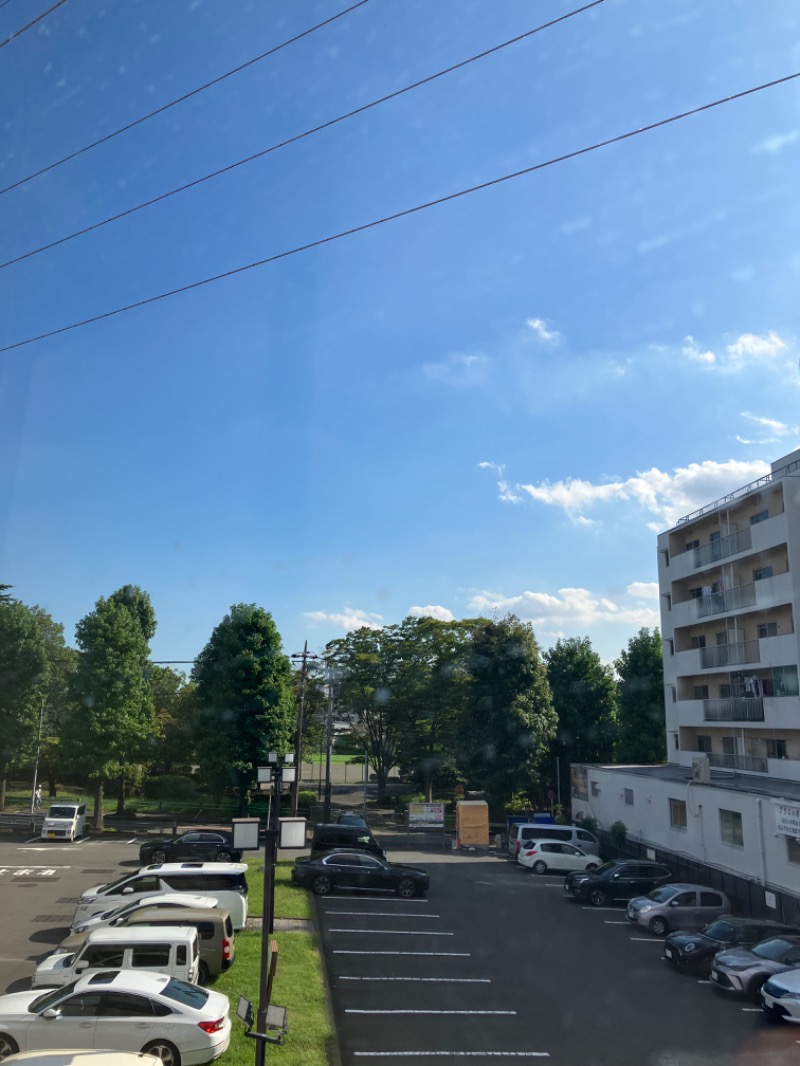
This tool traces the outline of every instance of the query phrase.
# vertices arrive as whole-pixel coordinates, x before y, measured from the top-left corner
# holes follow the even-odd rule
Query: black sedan
[[[404,899],[426,894],[429,886],[429,876],[427,872],[415,867],[393,863],[365,852],[345,851],[334,851],[315,859],[299,858],[292,870],[292,883],[312,889],[317,895],[325,895],[336,889],[366,892],[374,891],[395,892]]]
[[[196,861],[240,862],[241,852],[233,847],[231,834],[225,831],[211,830],[196,830],[187,832],[177,837],[163,838],[145,842],[140,846],[139,853],[140,861],[144,864],[198,860]]]
[[[677,931],[668,935],[665,944],[665,957],[675,967],[696,974],[706,976],[710,973],[713,956],[724,949],[736,946],[750,948],[766,939],[784,934],[799,934],[800,930],[774,921],[724,916],[711,923],[701,932]]]
[[[608,861],[593,871],[573,871],[568,874],[564,883],[565,892],[577,900],[586,900],[595,906],[602,906],[609,902],[625,901],[647,893],[673,879],[670,870],[658,863],[642,860]]]

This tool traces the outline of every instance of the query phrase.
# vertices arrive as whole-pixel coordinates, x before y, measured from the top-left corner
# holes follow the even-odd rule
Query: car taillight
[[[197,1024],[204,1032],[211,1034],[219,1031],[223,1028],[224,1022],[224,1017],[223,1017],[214,1021],[202,1021]]]
[[[224,960],[229,960],[231,956],[231,943],[229,939],[225,938],[224,937],[222,945],[222,952]]]

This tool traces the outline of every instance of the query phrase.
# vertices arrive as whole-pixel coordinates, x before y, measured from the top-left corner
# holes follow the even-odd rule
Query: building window
[[[787,859],[789,863],[796,864],[800,864],[800,840],[794,839],[796,838],[786,837],[787,853]]]
[[[597,781],[591,781],[591,796],[595,796],[599,795],[600,791]]]
[[[766,623],[758,624],[758,634],[759,638],[764,638],[776,636],[778,631],[776,622],[770,622]]]
[[[750,524],[753,525],[769,519],[769,513],[767,509],[765,509],[750,517]]]
[[[669,798],[670,824],[671,828],[681,830],[686,830],[687,826],[687,809],[685,801]]]
[[[700,547],[700,543],[699,539],[696,539],[686,543],[686,551],[692,551]]]
[[[787,756],[786,741],[781,739],[766,739],[765,741],[767,758],[780,759],[785,759]]]
[[[666,606],[667,611],[671,613],[672,603],[672,598],[670,593],[665,594]]]
[[[669,649],[669,655],[674,657],[674,640],[668,637],[667,642]]]
[[[690,598],[698,599],[702,597],[702,587],[696,587],[688,589]]]
[[[737,847],[743,847],[742,815],[738,812],[720,809],[719,813],[720,817],[720,834],[722,842]]]
[[[759,581],[773,576],[773,569],[771,565],[767,565],[760,567],[753,570],[753,581]]]
[[[700,700],[701,699],[708,699],[709,693],[708,685],[694,685],[694,699]]]
[[[702,649],[706,647],[706,639],[704,635],[700,635],[698,636],[693,636],[691,639],[691,645],[692,649]]]
[[[711,753],[712,749],[711,735],[697,735],[696,740],[696,751],[703,753]]]
[[[634,806],[634,793],[632,789],[626,788],[624,790],[624,801],[625,805],[630,806]]]
[[[772,695],[781,697],[798,695],[798,677],[797,666],[793,666],[774,667],[771,672],[771,679]]]
[[[679,750],[679,734],[676,732],[672,733],[673,741],[673,746],[675,750]]]

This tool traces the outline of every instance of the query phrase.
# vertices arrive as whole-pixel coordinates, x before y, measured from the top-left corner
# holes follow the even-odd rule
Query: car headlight
[[[642,914],[649,912],[652,908],[652,904],[643,904],[639,909],[639,913]]]

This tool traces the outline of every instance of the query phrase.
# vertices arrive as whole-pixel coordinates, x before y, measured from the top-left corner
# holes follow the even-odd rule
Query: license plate
[[[46,834],[48,838],[55,838],[55,833],[53,832],[49,832]]]
[[[667,948],[665,950],[665,956],[670,959],[673,957],[673,953],[672,953],[671,949]]]

